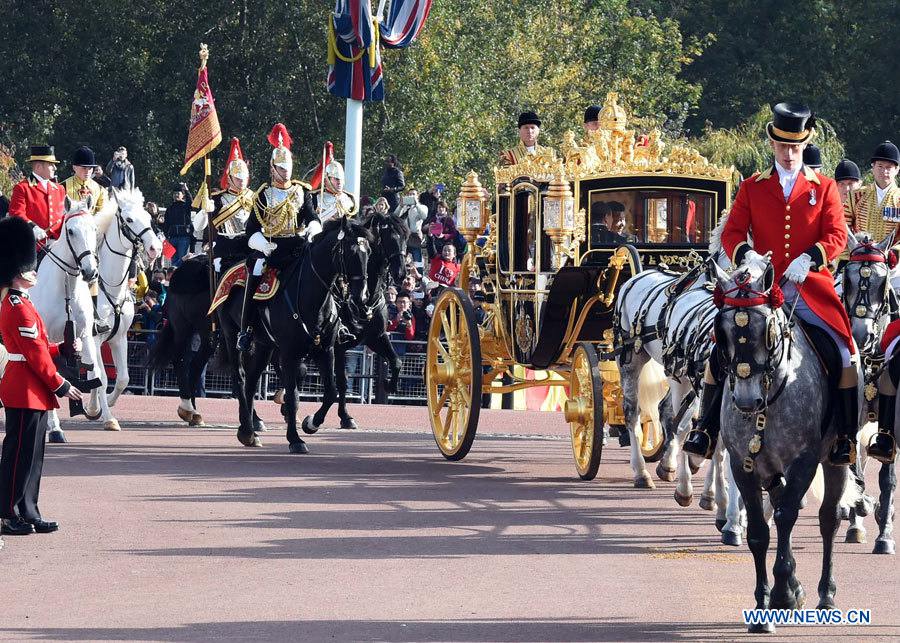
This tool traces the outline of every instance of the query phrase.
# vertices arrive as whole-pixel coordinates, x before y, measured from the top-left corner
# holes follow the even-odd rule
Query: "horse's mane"
[[[98,236],[101,236],[105,234],[115,219],[118,211],[118,206],[116,202],[113,198],[107,198],[103,208],[95,214],[95,223],[97,227]]]
[[[95,215],[95,221],[99,235],[105,234],[115,220],[120,207],[126,211],[130,209],[143,207],[144,199],[142,192],[137,187],[130,190],[115,190],[105,203],[104,208]]]
[[[364,237],[370,245],[374,243],[374,238],[368,229],[361,223],[353,219],[346,219],[346,223],[350,234],[355,237]],[[324,237],[336,234],[341,230],[343,218],[339,217],[335,217],[326,222],[323,226],[322,232],[320,236]]]
[[[399,235],[401,239],[408,239],[410,232],[408,225],[400,217],[389,214],[382,215],[374,211],[362,220],[363,226],[369,227],[376,222],[384,221],[391,227],[393,231]]]

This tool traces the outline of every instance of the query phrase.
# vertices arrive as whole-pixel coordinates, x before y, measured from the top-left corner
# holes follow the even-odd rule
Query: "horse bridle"
[[[131,244],[131,249],[121,253],[113,248],[108,241],[108,233],[104,233],[102,243],[112,254],[126,259],[130,262],[134,260],[134,253],[141,244],[143,235],[153,230],[150,226],[146,226],[139,233],[135,233],[123,222],[121,206],[116,213],[117,233],[120,240],[123,238]],[[119,282],[112,284],[107,282],[98,273],[98,286],[108,301],[113,307],[114,311],[117,316],[121,314],[121,305],[110,296],[108,288],[116,289],[120,287],[127,281],[130,270],[126,270]]]
[[[842,293],[842,300],[849,316],[853,318],[864,319],[871,319],[875,327],[874,336],[880,338],[880,326],[878,320],[884,316],[883,309],[888,305],[890,289],[889,278],[889,269],[886,274],[884,292],[880,302],[873,309],[871,295],[871,278],[874,272],[872,264],[888,264],[887,254],[874,243],[868,242],[859,246],[851,251],[849,260],[843,269],[843,277],[844,285]],[[853,263],[862,263],[858,271],[859,276],[858,291],[852,305],[848,305],[847,296],[847,269]],[[870,347],[861,347],[864,352]]]
[[[93,250],[89,248],[78,255],[72,244],[67,224],[70,220],[87,214],[88,210],[82,210],[65,216],[63,222],[63,232],[65,236],[66,243],[74,259],[74,265],[70,264],[66,261],[54,253],[49,246],[45,246],[45,252],[52,262],[54,263],[70,277],[78,277],[81,273],[80,263],[87,256],[95,254]]]
[[[332,297],[338,301],[346,301],[354,315],[358,315],[362,313],[358,308],[352,297],[348,297],[348,285],[360,280],[366,280],[368,275],[348,275],[346,265],[344,243],[347,233],[344,231],[338,235],[336,243],[331,249],[331,254],[337,262],[336,266],[337,271],[333,280],[330,284],[324,280],[316,268],[311,256],[309,264],[312,272],[324,287],[328,290]],[[357,242],[364,239],[357,238]],[[371,314],[369,310],[365,314]]]

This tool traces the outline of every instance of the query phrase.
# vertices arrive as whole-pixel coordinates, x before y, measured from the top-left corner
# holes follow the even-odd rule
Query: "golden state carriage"
[[[429,330],[425,376],[430,419],[436,443],[446,459],[459,460],[468,454],[476,434],[482,395],[508,393],[535,386],[568,386],[565,409],[577,471],[583,479],[595,478],[600,464],[604,423],[614,427],[624,425],[618,371],[613,355],[613,313],[618,286],[648,265],[683,271],[706,257],[709,233],[730,201],[733,169],[713,166],[694,149],[678,146],[666,148],[657,130],[639,138],[627,126],[627,116],[611,92],[600,115],[600,128],[578,144],[570,131],[564,138],[560,158],[548,149],[516,165],[495,168],[495,205],[491,213],[476,173],[469,172],[457,201],[457,224],[469,247],[462,266],[460,288],[447,288],[437,300]],[[648,460],[661,458],[664,439],[662,428],[649,415],[643,415],[642,450]],[[625,212],[627,244],[610,232],[598,214],[610,208],[592,207],[599,201]],[[484,298],[478,318],[468,291],[469,280],[480,277]],[[517,366],[548,373],[548,377],[528,379]]]

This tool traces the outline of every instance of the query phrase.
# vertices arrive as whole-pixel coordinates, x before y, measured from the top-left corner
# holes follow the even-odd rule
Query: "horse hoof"
[[[309,450],[305,442],[301,441],[296,443],[289,443],[289,452],[293,454],[308,454]]]
[[[866,534],[865,530],[858,528],[854,527],[850,527],[847,531],[845,538],[845,543],[854,543],[859,544],[866,543]]]
[[[706,494],[702,494],[700,499],[699,504],[700,509],[707,511],[715,511],[716,505],[714,497]]]
[[[66,436],[62,430],[57,429],[49,432],[47,438],[49,443],[60,444],[65,444],[68,442]]]
[[[359,428],[358,424],[356,422],[353,418],[347,418],[341,420],[340,428],[342,429],[355,430]]]
[[[742,538],[740,534],[730,531],[722,531],[721,536],[721,543],[728,546],[737,547],[741,546],[742,542]]]
[[[715,525],[718,531],[722,532],[724,528],[727,523],[727,520],[717,518],[715,521]]]
[[[116,418],[112,418],[104,423],[104,431],[121,431],[121,428]]]
[[[98,408],[95,410],[85,407],[84,412],[85,416],[88,420],[93,421],[99,420],[102,415],[102,411]]]
[[[774,624],[770,623],[755,623],[748,626],[748,633],[755,634],[767,634],[775,632],[775,628]]]
[[[316,426],[312,416],[306,416],[303,421],[301,427],[302,431],[307,434],[315,434],[319,429],[322,425]]]
[[[241,444],[247,447],[261,447],[262,445],[261,440],[253,433],[244,433],[238,430],[237,434],[237,438]]]
[[[194,411],[185,409],[178,406],[177,413],[179,418],[184,421],[190,424],[195,414]]]
[[[671,482],[676,480],[676,470],[663,467],[662,463],[659,463],[656,468],[656,474],[661,481]]]
[[[676,501],[679,505],[683,507],[687,507],[692,504],[693,496],[691,495],[685,496],[681,495],[677,490],[674,493],[674,497]]]
[[[850,517],[850,510],[849,506],[845,505],[840,505],[840,520],[844,521],[848,521]]]
[[[645,489],[655,489],[655,485],[651,478],[646,472],[645,474],[641,475],[635,477],[633,482],[634,488]]]
[[[819,603],[816,608],[818,610],[831,610],[835,609],[836,605],[832,597],[828,597],[824,599],[821,599]]]
[[[189,426],[194,427],[202,427],[206,425],[203,420],[202,415],[198,413],[194,413],[189,423]]]
[[[895,555],[895,544],[893,540],[885,540],[877,539],[872,554]]]

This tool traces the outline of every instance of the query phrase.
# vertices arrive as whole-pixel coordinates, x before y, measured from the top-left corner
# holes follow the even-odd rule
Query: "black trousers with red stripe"
[[[48,426],[47,411],[28,409],[5,408],[6,422],[6,433],[0,458],[0,518],[10,518],[19,517],[28,521],[41,520],[38,502],[44,457],[46,431]]]

